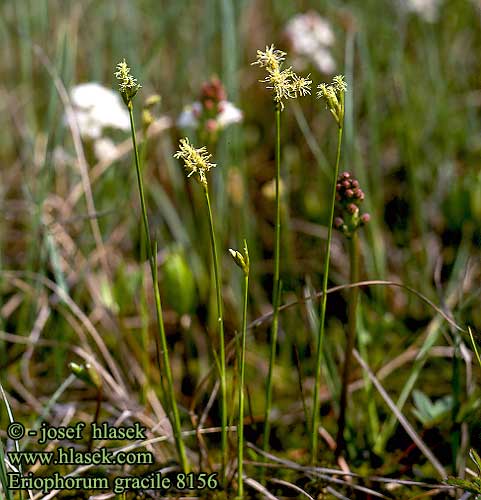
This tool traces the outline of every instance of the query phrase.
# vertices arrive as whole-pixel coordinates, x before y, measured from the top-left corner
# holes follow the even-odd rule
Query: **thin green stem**
[[[468,330],[472,346],[476,356],[479,365],[481,368],[481,359],[480,354],[477,347],[476,342],[473,335],[471,328],[468,325]]]
[[[318,436],[319,413],[320,409],[319,393],[319,389],[321,374],[322,352],[324,336],[327,299],[327,291],[332,234],[336,191],[336,185],[339,169],[343,128],[343,117],[341,117],[339,122],[337,151],[335,169],[332,184],[330,207],[330,213],[328,223],[328,231],[327,244],[324,265],[324,272],[322,286],[322,291],[321,310],[317,345],[316,364],[316,368],[312,415],[311,443],[311,462],[314,464],[317,460]],[[341,93],[342,106],[343,108],[343,96]]]
[[[131,100],[128,106],[133,146],[137,178],[141,205],[141,209],[145,234],[147,241],[147,248],[149,260],[152,256],[152,248],[150,231],[145,200],[144,190],[139,157],[136,135],[132,101]]]
[[[186,454],[181,432],[180,418],[176,400],[170,363],[166,336],[164,326],[162,308],[158,283],[156,255],[153,254],[152,242],[150,232],[144,192],[138,149],[137,145],[132,101],[130,101],[128,106],[135,162],[142,214],[147,250],[153,283],[156,311],[157,326],[160,338],[162,356],[165,373],[167,380],[167,391],[171,414],[171,421],[174,433],[174,437],[182,468],[186,474],[190,471],[190,466]]]
[[[227,439],[227,401],[226,378],[225,349],[222,299],[221,286],[221,282],[213,218],[209,193],[207,182],[202,182],[208,211],[209,219],[210,235],[212,252],[214,269],[217,303],[217,319],[219,335],[219,345],[220,363],[219,367],[220,377],[221,407],[221,451],[222,455],[221,470],[221,476],[225,482],[225,470],[228,456]]]
[[[148,329],[149,325],[148,311],[147,296],[145,286],[145,277],[144,273],[141,273],[141,282],[140,307],[141,329],[141,340],[143,355],[144,370],[146,382],[142,389],[142,405],[147,401],[147,394],[150,387],[151,379],[151,370],[149,350],[149,333]],[[143,225],[141,226],[140,257],[142,263],[144,261],[147,255],[145,229]],[[148,138],[145,132],[140,156],[141,158],[141,165],[145,164],[147,146]]]
[[[350,370],[352,363],[352,352],[355,344],[356,332],[357,310],[359,295],[359,288],[354,286],[350,291],[348,310],[348,327],[342,376],[342,381],[340,401],[340,410],[338,424],[338,430],[336,442],[336,457],[340,457],[345,452],[345,440],[344,433],[346,422],[346,415],[348,400],[348,387],[350,374]],[[359,237],[357,231],[355,231],[349,241],[350,271],[350,283],[357,283],[359,280]]]
[[[275,113],[276,131],[276,149],[275,153],[276,163],[276,175],[275,179],[276,201],[275,243],[274,254],[273,298],[273,317],[271,331],[269,368],[266,386],[266,401],[264,421],[264,427],[263,450],[267,452],[269,448],[270,428],[270,416],[272,401],[272,380],[276,354],[278,326],[280,290],[279,284],[280,272],[280,253],[281,219],[281,195],[280,190],[281,168],[280,136],[281,116],[280,104],[276,103]]]
[[[244,392],[245,370],[245,357],[246,347],[247,325],[248,288],[249,280],[249,276],[248,272],[244,272],[244,293],[243,312],[242,331],[239,366],[240,366],[239,397],[239,409],[238,432],[238,497],[242,499],[244,494],[243,481],[243,466],[244,444]]]

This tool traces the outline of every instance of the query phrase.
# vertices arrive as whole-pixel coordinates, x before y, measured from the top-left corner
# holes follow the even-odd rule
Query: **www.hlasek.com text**
[[[49,452],[13,451],[7,453],[7,457],[12,464],[16,466],[27,465],[33,465],[38,462],[41,465],[150,465],[154,463],[154,456],[151,452],[143,451],[132,451],[128,452],[118,451],[111,451],[107,448],[103,447],[91,452],[77,450],[73,447],[59,447],[55,451]]]

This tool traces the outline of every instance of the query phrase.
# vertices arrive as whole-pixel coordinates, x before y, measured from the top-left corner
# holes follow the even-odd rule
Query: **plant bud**
[[[349,204],[348,204],[346,208],[349,213],[353,215],[359,210],[357,206],[355,204],[351,203]]]
[[[102,383],[100,376],[96,370],[88,363],[84,365],[79,365],[73,362],[69,363],[69,367],[72,373],[80,380],[98,389],[101,387]]]
[[[249,271],[249,258],[247,244],[246,240],[244,240],[244,251],[245,255],[243,255],[238,251],[233,249],[229,249],[229,252],[232,257],[234,261],[243,271],[245,275],[248,275]]]
[[[369,213],[365,213],[361,216],[361,220],[362,224],[367,224],[370,220],[370,215]]]

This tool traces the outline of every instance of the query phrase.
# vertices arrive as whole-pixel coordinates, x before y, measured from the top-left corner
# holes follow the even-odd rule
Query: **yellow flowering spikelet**
[[[188,138],[182,138],[179,143],[179,150],[174,155],[175,158],[184,160],[184,165],[188,173],[188,177],[194,174],[197,174],[199,180],[203,185],[207,184],[206,172],[217,165],[209,162],[212,156],[208,152],[205,146],[195,149],[190,143]]]
[[[332,84],[328,85],[324,83],[318,85],[317,97],[325,100],[328,108],[330,110],[339,126],[341,126],[344,116],[344,94],[347,90],[347,85],[342,75],[338,75],[333,78]]]
[[[273,91],[274,100],[282,111],[284,108],[284,100],[298,97],[308,95],[311,91],[310,87],[313,81],[309,80],[310,74],[306,77],[300,77],[290,68],[282,69],[282,64],[285,59],[286,53],[275,48],[272,44],[271,46],[266,46],[265,52],[257,50],[257,60],[251,64],[266,68],[267,74],[266,78],[260,81],[267,84],[266,88]]]
[[[130,70],[124,58],[124,60],[116,65],[117,71],[113,74],[119,81],[119,91],[126,105],[130,107],[132,99],[136,94],[141,87],[141,85],[137,83],[137,80],[130,74]]]

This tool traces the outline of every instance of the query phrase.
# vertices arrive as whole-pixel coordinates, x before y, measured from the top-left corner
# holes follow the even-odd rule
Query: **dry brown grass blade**
[[[85,313],[77,305],[65,290],[61,288],[55,283],[44,276],[37,273],[18,271],[3,271],[2,274],[6,279],[18,279],[24,277],[38,281],[57,295],[59,299],[65,303],[71,311],[79,320],[93,339],[115,378],[116,384],[120,390],[123,397],[127,397],[127,391],[118,367],[110,353],[101,336]]]
[[[21,371],[24,382],[27,387],[32,388],[34,384],[29,372],[29,365],[33,355],[35,348],[51,312],[50,308],[45,297],[39,297],[39,305],[40,309],[29,337],[30,342],[27,347],[21,361]]]
[[[274,478],[270,478],[269,481],[273,483],[288,487],[289,488],[294,490],[311,500],[316,500],[304,490],[298,486],[294,484],[287,481]]]
[[[252,478],[248,477],[244,477],[244,483],[263,495],[266,498],[270,500],[279,500],[279,498],[271,494],[263,485]]]
[[[326,491],[332,494],[333,496],[342,500],[351,500],[338,492],[333,488],[329,486],[329,487],[326,488]]]

